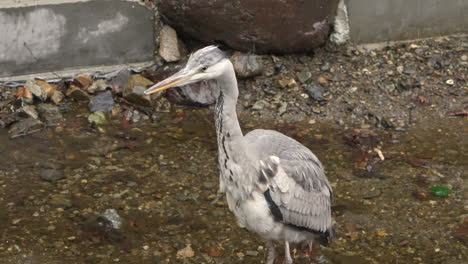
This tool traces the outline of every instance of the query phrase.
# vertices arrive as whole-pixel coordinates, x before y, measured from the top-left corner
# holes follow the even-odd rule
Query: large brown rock
[[[187,1],[173,0],[160,0],[159,7],[163,20],[174,27],[178,32],[185,33],[196,39],[206,42],[218,42],[225,43],[231,47],[240,50],[253,51],[257,53],[267,53],[271,52],[286,53],[307,51],[325,42],[328,36],[336,11],[338,0],[309,0],[305,1],[289,0],[238,0],[234,1],[216,0],[191,0]]]

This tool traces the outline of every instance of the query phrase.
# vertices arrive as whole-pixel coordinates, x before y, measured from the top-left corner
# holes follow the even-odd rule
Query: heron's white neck
[[[241,192],[237,192],[239,196],[238,199],[243,199],[251,193],[253,187],[253,179],[248,178],[254,174],[249,173],[254,167],[247,149],[246,143],[241,129],[239,123],[236,111],[236,107],[238,95],[238,90],[236,77],[231,63],[229,62],[223,74],[217,78],[220,91],[215,110],[216,129],[218,142],[219,158],[219,163],[221,172],[221,176],[225,178],[226,186],[228,190],[234,186],[243,190]],[[234,183],[229,186],[228,182]]]
[[[218,86],[220,90],[220,94],[217,100],[216,109],[215,107],[216,128],[218,136],[218,143],[221,151],[226,151],[228,155],[231,154],[229,158],[233,158],[235,160],[239,157],[245,156],[245,145],[242,131],[239,124],[236,109],[238,94],[238,88],[235,73],[232,64],[228,60],[224,72],[217,78]],[[224,143],[225,148],[221,149]],[[229,148],[226,144],[230,144]]]

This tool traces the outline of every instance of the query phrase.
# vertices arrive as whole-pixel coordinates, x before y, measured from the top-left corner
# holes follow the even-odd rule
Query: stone
[[[92,98],[89,103],[88,106],[91,112],[102,111],[102,112],[106,112],[111,111],[114,106],[114,102],[113,98],[112,93],[111,91],[107,91],[103,93],[101,93]]]
[[[178,39],[176,31],[168,25],[164,25],[161,29],[160,33],[159,54],[166,62],[171,62],[178,61],[182,58],[187,54],[187,50],[182,42]]]
[[[47,98],[47,94],[45,90],[33,80],[28,80],[30,81],[27,81],[24,87],[36,98],[37,98],[41,101],[45,101]]]
[[[274,81],[274,85],[279,88],[283,89],[288,88],[292,88],[296,86],[297,86],[297,84],[295,80],[291,77],[285,74],[283,74],[277,76]]]
[[[258,58],[258,56],[249,54],[236,54],[231,57],[231,61],[233,64],[235,72],[237,77],[243,79],[253,77],[262,74],[263,70],[261,63],[259,63]]]
[[[120,216],[116,210],[114,209],[107,209],[101,216],[108,220],[112,225],[114,229],[118,229],[120,228],[122,224],[122,220]]]
[[[22,102],[26,104],[32,104],[33,102],[33,96],[29,90],[25,87],[19,87],[16,92],[15,95],[19,100],[20,98]]]
[[[296,74],[297,79],[298,77],[299,82],[303,83],[303,84],[307,83],[307,82],[312,76],[312,74],[308,71],[301,71]]]
[[[253,110],[261,110],[270,105],[268,102],[262,99],[260,100],[255,102],[253,106],[252,107]]]
[[[129,101],[135,104],[145,107],[151,107],[152,105],[151,97],[148,95],[144,95],[144,91],[154,83],[139,74],[133,74],[127,82],[124,88],[123,93],[124,98]]]
[[[43,123],[40,121],[36,119],[32,118],[27,118],[13,124],[10,128],[8,132],[10,136],[11,139],[15,138],[29,134],[36,132],[43,128]]]
[[[60,104],[64,98],[65,97],[63,93],[61,91],[55,90],[51,97],[52,102],[54,102],[56,104]]]
[[[78,102],[85,103],[85,102],[89,102],[89,95],[83,90],[74,85],[70,85],[70,86],[66,92],[66,96],[71,98]]]
[[[95,94],[93,93],[104,91],[111,86],[105,81],[107,80],[102,79],[98,79],[92,83],[92,85],[87,88],[88,93]]]
[[[112,90],[113,93],[118,94],[122,94],[126,85],[131,77],[131,73],[129,69],[125,67],[121,69],[111,78],[110,82]]]
[[[36,84],[40,86],[45,93],[47,98],[50,98],[54,93],[57,88],[56,85],[50,84],[49,83],[45,81],[40,79],[36,79],[35,82]]]
[[[56,126],[63,119],[63,115],[62,115],[58,106],[51,104],[45,103],[37,105],[37,109],[41,118],[44,120],[46,125],[49,126]]]
[[[161,15],[166,23],[174,27],[177,31],[207,43],[211,43],[215,40],[224,43],[237,50],[249,51],[253,50],[257,53],[268,53],[272,52],[285,53],[309,51],[322,44],[326,41],[337,10],[338,0],[325,0],[295,1],[291,0],[279,1],[249,0],[232,1],[228,3],[222,0],[209,0],[187,1],[180,5],[180,0],[160,0],[159,8]]]
[[[278,115],[280,115],[280,116],[284,114],[287,110],[288,103],[286,102],[281,102],[280,107],[278,109]]]
[[[72,207],[73,205],[72,201],[69,198],[62,194],[53,194],[50,199],[49,201],[49,205],[54,206],[52,207],[64,208],[64,209]]]
[[[85,90],[93,83],[93,80],[91,76],[87,74],[82,74],[84,73],[77,75],[73,80],[73,84],[82,89]]]
[[[57,181],[64,178],[64,174],[63,170],[59,170],[46,168],[45,169],[41,169],[39,173],[39,177],[43,180],[53,182]]]
[[[306,91],[309,96],[315,100],[319,102],[325,101],[324,100],[324,94],[325,90],[322,86],[314,84],[311,85],[307,87],[306,86]]]
[[[184,248],[177,251],[176,256],[179,259],[191,258],[195,256],[195,253],[191,247],[190,243],[189,245],[188,245]]]
[[[93,124],[100,125],[105,125],[109,123],[109,121],[108,121],[105,113],[100,111],[96,111],[88,116],[88,121]]]
[[[28,118],[29,117],[36,119],[38,119],[38,112],[36,111],[36,107],[32,105],[26,105],[22,107],[18,110],[19,115],[22,117]]]

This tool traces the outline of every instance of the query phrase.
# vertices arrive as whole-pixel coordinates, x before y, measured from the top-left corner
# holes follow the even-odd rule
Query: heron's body
[[[182,82],[184,77],[189,80],[183,83],[189,83],[205,79],[215,79],[218,83],[220,92],[215,109],[215,116],[219,155],[220,179],[220,191],[226,193],[229,208],[242,225],[261,236],[268,241],[269,249],[268,263],[273,263],[275,255],[271,241],[276,240],[284,241],[286,262],[293,263],[289,254],[289,242],[297,243],[306,242],[310,243],[319,237],[322,241],[330,241],[333,237],[333,230],[331,221],[330,202],[332,193],[330,185],[324,173],[321,163],[311,151],[295,140],[275,131],[257,129],[243,136],[236,113],[236,106],[238,94],[237,82],[232,64],[215,46],[209,46],[198,51],[192,55],[185,69],[175,75],[149,89],[149,93],[155,90],[161,90]]]

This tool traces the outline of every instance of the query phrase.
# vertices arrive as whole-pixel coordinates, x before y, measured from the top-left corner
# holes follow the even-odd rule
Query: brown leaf
[[[209,247],[204,249],[204,251],[211,257],[221,257],[224,253],[224,249],[217,247]]]
[[[403,246],[409,244],[409,241],[405,239],[406,240],[402,240],[399,244],[399,246]]]
[[[448,116],[468,116],[468,110],[462,109],[455,109],[457,110],[452,110],[448,112],[447,113]]]

